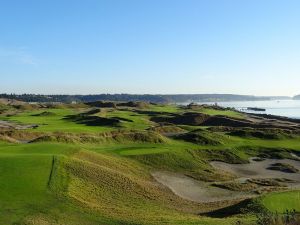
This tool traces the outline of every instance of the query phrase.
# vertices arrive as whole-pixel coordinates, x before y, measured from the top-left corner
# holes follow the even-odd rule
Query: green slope
[[[261,201],[263,205],[264,206],[269,210],[273,212],[276,212],[283,213],[287,210],[295,210],[300,213],[300,191],[288,191],[290,192],[277,193],[273,193],[263,197]]]
[[[156,124],[150,120],[153,113],[167,116],[195,111],[212,115],[220,115],[243,119],[245,115],[234,111],[203,108],[189,110],[174,106],[151,106],[143,110],[134,108],[106,109],[92,115],[97,117],[120,120],[118,126],[88,125],[64,119],[68,116],[79,115],[88,110],[87,108],[73,109],[75,108],[26,110],[10,116],[0,115],[0,119],[26,124],[38,124],[39,128],[8,133],[4,130],[2,135],[10,135],[17,140],[29,140],[40,137],[31,143],[16,144],[0,141],[0,224],[92,224],[222,224],[235,224],[239,220],[249,225],[254,218],[248,214],[216,219],[199,215],[233,203],[202,204],[189,201],[180,198],[167,188],[157,183],[151,176],[152,171],[163,170],[181,173],[196,179],[211,181],[226,180],[227,176],[213,169],[209,164],[210,160],[219,160],[232,163],[246,163],[249,157],[264,154],[279,157],[291,157],[290,152],[300,150],[300,138],[283,137],[277,140],[270,140],[259,138],[231,136],[226,131],[213,131],[204,127],[185,125]],[[260,202],[271,211],[282,211],[286,209],[298,209],[298,191],[266,195]],[[180,131],[180,134],[163,134],[171,127],[170,131]]]

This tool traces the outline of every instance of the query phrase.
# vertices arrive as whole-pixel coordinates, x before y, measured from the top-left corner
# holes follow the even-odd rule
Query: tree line
[[[64,103],[79,102],[107,101],[143,101],[157,103],[172,103],[205,102],[233,101],[245,101],[266,100],[270,100],[275,97],[264,97],[248,95],[221,94],[178,94],[174,95],[136,94],[106,94],[84,95],[52,95],[30,94],[0,94],[0,98],[4,98],[17,100],[27,102],[60,102]]]

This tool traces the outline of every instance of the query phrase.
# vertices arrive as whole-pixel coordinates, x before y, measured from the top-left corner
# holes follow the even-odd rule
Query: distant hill
[[[287,99],[290,97],[280,96],[258,96],[246,95],[224,94],[186,94],[164,95],[153,95],[145,94],[141,95],[129,94],[110,94],[88,95],[47,95],[25,94],[20,95],[14,94],[0,94],[0,98],[11,99],[27,102],[60,102],[69,103],[74,101],[79,102],[107,101],[144,101],[156,103],[172,103],[195,102],[209,102],[232,101],[252,101],[282,99]]]
[[[292,98],[295,100],[300,100],[300,95],[297,95]]]
[[[270,100],[290,100],[294,98],[287,96],[270,96],[270,98],[269,96]]]

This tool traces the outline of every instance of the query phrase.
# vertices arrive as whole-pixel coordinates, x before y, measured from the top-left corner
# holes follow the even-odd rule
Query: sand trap
[[[4,121],[0,120],[0,128],[11,129],[15,129],[19,130],[26,129],[36,128],[38,126],[36,125],[23,125],[12,123],[14,122]]]
[[[166,186],[176,194],[182,198],[193,201],[202,203],[213,202],[243,198],[253,196],[253,194],[233,191],[211,186],[211,183],[199,181],[181,174],[166,172],[155,172],[151,174],[158,182]]]
[[[291,183],[286,183],[289,187],[294,188],[300,188],[300,173],[290,173],[279,171],[266,169],[275,163],[285,163],[290,165],[300,170],[300,161],[285,159],[266,159],[262,161],[255,161],[252,159],[250,159],[250,163],[246,164],[232,164],[216,161],[211,162],[211,164],[214,168],[229,172],[241,178],[254,178],[258,179],[271,178],[283,178],[295,181]]]
[[[152,176],[160,183],[166,186],[176,194],[182,198],[193,201],[203,203],[213,202],[243,198],[250,198],[258,195],[248,192],[244,192],[234,191],[212,186],[212,183],[199,181],[181,174],[162,171],[152,173]],[[300,188],[300,172],[294,173],[290,173],[274,170],[266,169],[275,163],[283,163],[288,164],[300,170],[300,161],[285,159],[280,160],[278,159],[266,159],[262,161],[255,161],[251,158],[249,164],[232,164],[216,161],[211,162],[211,165],[215,168],[234,174],[239,178],[234,180],[243,183],[248,179],[271,179],[282,178],[294,181],[292,182],[284,182],[290,188]]]

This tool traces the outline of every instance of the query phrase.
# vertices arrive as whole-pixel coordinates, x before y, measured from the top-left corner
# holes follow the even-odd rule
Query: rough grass
[[[270,129],[255,129],[246,128],[242,129],[235,129],[227,133],[230,135],[246,138],[253,138],[268,139],[272,140],[273,139],[277,139],[294,138],[295,136],[290,130]]]
[[[222,220],[199,217],[197,213],[209,210],[218,206],[201,205],[183,200],[173,194],[167,189],[154,182],[146,166],[132,159],[128,159],[109,153],[95,153],[88,151],[83,151],[70,144],[37,143],[33,144],[12,144],[0,143],[0,164],[1,178],[0,187],[1,207],[0,211],[6,215],[0,218],[0,224],[79,224],[190,224],[230,224],[237,219]]]
[[[268,166],[268,169],[272,170],[283,171],[281,172],[291,173],[295,173],[299,172],[299,170],[293,166],[285,163],[276,163],[272,164],[269,168]]]
[[[107,155],[99,155],[86,152],[79,152],[67,165],[67,170],[71,173],[68,193],[72,198],[84,207],[90,208],[108,217],[123,221],[127,223],[148,224],[200,224],[205,223],[209,224],[213,219],[198,217],[194,213],[205,210],[206,206],[190,202],[179,198],[163,187],[157,185],[140,164],[132,160],[127,160],[115,156]],[[222,221],[226,223],[230,221]]]
[[[249,182],[245,182],[243,183],[235,181],[228,181],[230,182],[218,183],[214,183],[213,186],[219,187],[225,189],[236,191],[251,191],[255,190],[258,186],[256,184]]]
[[[37,138],[36,143],[23,144],[7,143],[7,140],[0,142],[0,212],[6,216],[0,217],[0,224],[94,224],[231,224],[235,224],[239,220],[250,224],[253,218],[248,215],[219,219],[199,216],[199,213],[214,211],[226,206],[230,206],[233,202],[213,204],[199,204],[183,200],[175,195],[168,189],[158,184],[151,176],[151,171],[162,170],[177,172],[200,180],[219,181],[229,189],[250,188],[224,182],[234,177],[230,175],[217,171],[209,165],[209,161],[216,160],[232,163],[246,163],[251,156],[286,158],[292,157],[291,153],[299,153],[300,141],[299,137],[291,138],[285,136],[279,139],[256,138],[244,136],[229,136],[221,129],[217,132],[207,129],[198,130],[199,126],[187,125],[174,126],[166,123],[162,126],[151,121],[151,114],[162,115],[182,114],[188,111],[176,106],[149,105],[147,109],[137,109],[129,107],[93,111],[92,116],[118,120],[121,128],[109,126],[82,124],[63,119],[69,115],[75,115],[90,112],[88,108],[64,106],[60,108],[48,108],[30,110],[20,109],[16,115],[8,116],[0,115],[0,119],[10,120],[28,124],[39,124],[36,130],[16,131],[2,131],[1,135],[17,140],[31,140]],[[294,204],[290,199],[296,199],[294,194],[283,198],[266,196],[261,200],[265,206],[271,209],[272,203],[277,202],[276,209],[285,208],[289,203]],[[223,115],[236,118],[242,118],[234,111],[210,109],[206,108],[196,112],[212,115]],[[185,139],[177,139],[172,136],[164,137],[166,133],[186,132],[190,131],[186,135],[196,135]]]
[[[157,132],[162,134],[173,135],[177,134],[184,133],[187,131],[183,129],[178,126],[172,125],[163,125],[159,126],[151,127],[149,130]]]
[[[33,131],[40,132],[52,132],[56,131],[67,132],[93,132],[108,131],[113,130],[113,128],[104,126],[100,127],[96,126],[88,126],[84,124],[79,124],[75,122],[62,119],[69,115],[73,115],[77,113],[77,110],[73,112],[73,109],[49,109],[46,111],[51,112],[56,115],[49,116],[45,115],[35,116],[31,116],[45,112],[42,110],[36,110],[24,112],[8,117],[0,117],[0,119],[8,120],[17,122],[25,124],[35,124],[39,126]]]
[[[111,144],[116,143],[132,143],[130,142],[139,143],[167,143],[168,139],[157,133],[148,131],[144,132],[140,131],[114,131],[110,132],[101,133],[93,134],[84,134],[62,133],[54,133],[46,135],[43,135],[29,142],[32,143],[43,142],[53,142],[70,143],[74,144],[79,143],[104,144],[111,143]]]
[[[36,114],[31,115],[34,116],[45,116],[43,117],[49,116],[53,116],[57,115],[53,112],[46,111]]]
[[[244,119],[245,117],[245,115],[239,112],[231,110],[219,110],[210,108],[202,107],[197,110],[193,110],[193,111],[202,113],[207,114],[213,116],[218,115],[222,116],[226,116],[239,119]]]
[[[4,104],[3,105],[0,101],[0,114],[1,114],[11,109],[11,106]]]
[[[47,109],[47,111],[41,110],[31,110],[18,113],[9,117],[0,115],[0,120],[7,120],[25,124],[35,124],[39,126],[34,130],[37,132],[52,132],[56,131],[67,132],[102,132],[109,131],[122,128],[123,129],[134,129],[143,130],[149,128],[153,124],[148,119],[146,115],[141,116],[139,114],[129,110],[130,111],[119,110],[108,112],[104,118],[100,112],[99,117],[96,113],[92,118],[86,118],[85,122],[82,118],[78,122],[78,112],[81,113],[86,111],[86,109],[81,109],[64,108],[60,109]],[[113,124],[105,123],[106,121],[111,122],[118,121],[118,126],[114,128]],[[99,120],[102,118],[102,121]]]
[[[207,181],[221,181],[226,180],[233,177],[231,175],[215,170],[209,165],[208,161],[211,159],[219,159],[224,161],[239,162],[245,162],[236,155],[230,152],[215,150],[210,151],[208,150],[185,150],[169,152],[164,152],[157,154],[148,154],[130,155],[130,157],[148,166],[154,170],[164,170],[168,171],[177,172],[187,175],[196,179]]]
[[[226,140],[226,136],[218,133],[216,133],[210,132],[204,129],[198,129],[184,134],[178,135],[177,134],[176,139],[183,140],[197,144],[202,145],[209,145],[213,146],[216,145],[220,145],[227,141]]]

